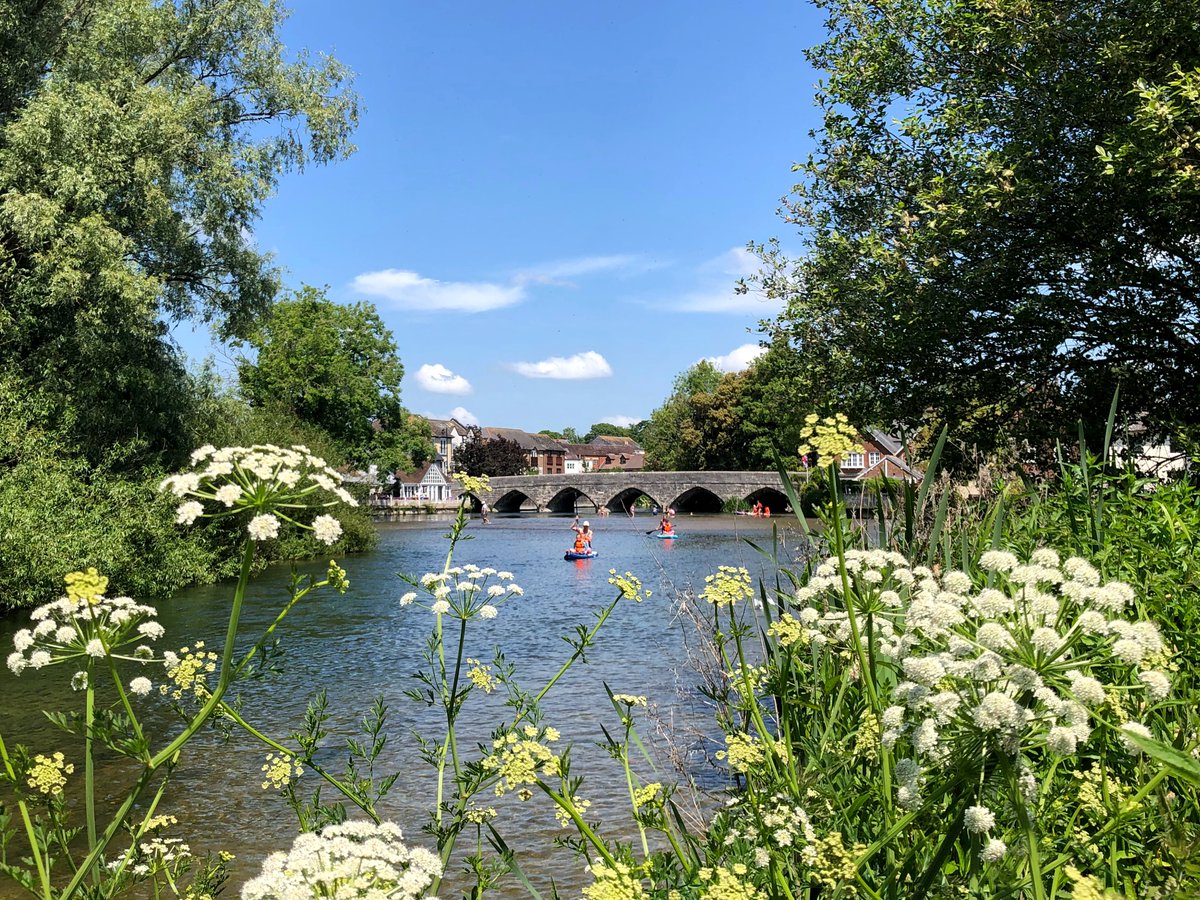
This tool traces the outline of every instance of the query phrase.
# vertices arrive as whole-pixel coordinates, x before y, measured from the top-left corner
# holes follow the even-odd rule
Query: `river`
[[[656,518],[593,517],[598,559],[564,562],[562,553],[570,544],[569,518],[493,516],[491,524],[471,521],[454,561],[510,571],[525,593],[489,621],[472,621],[465,654],[488,661],[500,646],[525,687],[536,691],[572,652],[563,639],[615,595],[608,571],[633,572],[653,594],[641,604],[622,603],[606,625],[588,659],[554,688],[545,705],[546,719],[572,746],[573,772],[587,776],[580,794],[592,801],[591,817],[614,824],[628,818],[620,769],[597,746],[601,725],[618,726],[602,684],[619,693],[647,695],[653,708],[645,734],[660,750],[672,743],[702,785],[718,786],[721,776],[705,759],[712,724],[688,662],[686,620],[678,616],[678,597],[695,588],[719,565],[743,565],[757,577],[774,577],[770,561],[746,541],[768,548],[778,525],[783,558],[791,559],[802,540],[794,519],[765,520],[726,515],[677,518],[678,541],[663,541],[647,535]],[[245,717],[273,737],[284,739],[297,726],[316,687],[328,690],[332,737],[322,746],[322,761],[339,771],[344,739],[378,695],[389,705],[389,739],[379,770],[401,772],[394,791],[379,805],[382,815],[401,824],[409,843],[433,844],[419,829],[433,803],[433,773],[418,757],[412,729],[440,738],[436,716],[407,697],[434,616],[417,605],[402,608],[397,599],[410,588],[396,576],[440,571],[446,555],[449,518],[381,523],[377,550],[341,561],[352,583],[347,594],[318,594],[291,612],[282,631],[283,674],[238,683]],[[264,747],[237,731],[226,741],[210,730],[190,745],[162,810],[175,815],[194,852],[226,848],[237,854],[230,891],[255,871],[266,853],[289,846],[296,832],[295,817],[275,792],[261,789]],[[49,726],[40,710],[77,708],[81,696],[69,690],[71,667],[58,666],[14,677],[6,668],[0,676],[0,723],[9,746],[19,741],[35,752],[63,750],[82,772],[78,740]],[[558,830],[547,801],[537,797],[525,805],[504,804],[497,826],[522,851],[522,863],[540,886],[583,883],[581,863],[567,851],[549,847]],[[232,585],[220,584],[187,590],[157,605],[166,632],[159,651],[203,640],[218,650],[223,637]],[[271,621],[285,597],[291,566],[275,566],[252,583],[241,633],[251,641]],[[509,716],[500,696],[475,693],[465,708],[463,728],[472,743]],[[120,761],[102,763],[107,803],[118,802],[129,779]],[[142,703],[152,734],[170,731],[173,720],[153,694]],[[0,619],[0,646],[7,657],[15,630],[28,624],[26,612]],[[12,883],[0,881],[0,897],[21,896]],[[502,896],[524,896],[518,884],[510,879]],[[323,573],[324,565],[308,564],[299,571]],[[316,787],[311,773],[300,784]],[[675,780],[666,771],[653,780]]]

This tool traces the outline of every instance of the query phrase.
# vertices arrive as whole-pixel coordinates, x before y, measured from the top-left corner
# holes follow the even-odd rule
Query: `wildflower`
[[[613,693],[612,698],[615,702],[629,706],[636,706],[645,707],[648,702],[647,696]]]
[[[618,576],[615,569],[611,569],[608,583],[618,587],[622,597],[640,603],[643,598],[642,582],[630,572],[625,572],[623,576]],[[643,595],[647,598],[651,596],[651,591],[645,590]]]
[[[262,789],[266,790],[272,788],[280,790],[286,787],[294,780],[303,775],[303,768],[300,762],[285,754],[281,753],[269,752],[261,769],[264,774]]]
[[[597,860],[588,867],[593,877],[593,883],[584,887],[581,894],[588,900],[639,900],[648,896],[643,887],[640,871],[622,862],[615,862],[611,867]]]
[[[498,685],[498,681],[492,674],[491,666],[482,663],[476,659],[468,658],[467,662],[470,667],[467,672],[468,677],[474,685],[490,695]]]
[[[986,863],[996,862],[1003,858],[1007,852],[1007,847],[1004,841],[996,838],[991,838],[985,844],[980,852],[980,859]]]
[[[498,611],[496,607],[489,604],[485,604],[478,609],[480,618],[487,620],[496,618]]]
[[[1153,739],[1152,733],[1147,726],[1141,723],[1130,721],[1121,725],[1121,738],[1122,742],[1128,751],[1135,754],[1141,754],[1142,748],[1126,735],[1134,735],[1146,739]]]
[[[171,653],[164,654],[163,662],[170,684],[165,683],[159,686],[160,694],[178,701],[190,692],[198,701],[207,698],[211,693],[208,688],[207,676],[215,672],[218,655],[214,652],[206,650],[204,642],[200,641],[195,644],[194,650],[186,646],[180,649],[179,654]]]
[[[129,684],[130,691],[134,694],[140,696],[145,696],[150,693],[152,686],[150,679],[140,676],[131,680]]]
[[[407,592],[401,597],[399,602],[401,606],[407,606],[416,600],[417,596],[416,592]]]
[[[189,501],[182,504],[177,508],[175,520],[176,524],[188,525],[192,524],[195,520],[203,514],[203,505],[197,501]]]
[[[92,638],[86,645],[84,650],[87,655],[96,658],[104,658],[106,651],[104,645],[101,639],[97,638]]]
[[[805,417],[805,424],[800,433],[802,443],[798,449],[799,456],[807,456],[814,452],[823,463],[834,464],[849,453],[859,451],[858,432],[850,426],[846,416],[840,413],[820,420],[814,413]]]
[[[51,756],[37,754],[28,774],[28,786],[48,796],[56,796],[61,794],[66,784],[66,776],[72,774],[74,770],[73,764],[67,763],[62,752],[57,751]]]
[[[404,845],[400,828],[389,821],[378,825],[370,822],[350,821],[326,827],[319,833],[305,833],[298,836],[289,851],[271,854],[264,862],[261,873],[242,886],[242,900],[281,900],[294,897],[348,897],[385,896],[394,900],[413,900],[422,896],[442,871],[440,859],[429,850]]]
[[[534,785],[540,775],[554,775],[559,773],[560,758],[547,746],[538,740],[538,728],[528,725],[523,738],[512,732],[493,740],[493,753],[483,759],[483,766],[499,775],[495,790],[496,796],[501,796],[509,790],[525,785]],[[546,728],[540,736],[549,743],[557,741],[558,733]]]
[[[753,598],[754,594],[751,578],[748,571],[743,567],[719,566],[717,573],[706,577],[706,586],[700,596],[715,606],[732,606],[740,600]]]
[[[968,807],[964,814],[964,825],[969,833],[980,834],[990,831],[995,825],[995,815],[988,807],[980,805]]]
[[[268,513],[258,515],[252,518],[247,526],[247,531],[254,540],[261,541],[276,538],[279,532],[280,520],[273,514]]]
[[[231,507],[242,497],[243,491],[242,487],[236,484],[229,483],[221,486],[214,494],[214,498],[228,508]]]
[[[1153,700],[1158,701],[1164,700],[1170,694],[1171,683],[1169,678],[1165,673],[1155,670],[1139,672],[1138,677],[1141,682],[1146,685],[1147,693]]]
[[[313,521],[312,528],[315,538],[320,542],[327,545],[331,545],[337,541],[342,534],[342,527],[340,522],[331,515],[320,515]]]
[[[449,612],[451,608],[450,603],[443,599],[435,602],[430,608],[432,612],[438,615],[441,615]]]

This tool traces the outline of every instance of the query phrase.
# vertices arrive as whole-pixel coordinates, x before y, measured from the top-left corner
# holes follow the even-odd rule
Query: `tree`
[[[653,411],[643,437],[642,445],[646,452],[645,464],[648,469],[662,471],[694,470],[704,468],[699,464],[702,454],[699,444],[700,438],[695,426],[697,404],[705,404],[721,382],[722,375],[709,361],[702,360],[676,377],[671,394],[662,406]]]
[[[278,272],[247,236],[281,173],[346,156],[358,109],[346,69],[332,58],[287,60],[278,32],[287,12],[269,0],[198,0],[176,3],[145,0],[51,0],[35,3],[0,0],[0,275],[0,353],[27,390],[69,408],[74,436],[95,462],[112,444],[136,439],[153,453],[179,453],[180,415],[165,401],[184,383],[182,367],[167,342],[166,323],[186,318],[213,323],[224,336],[245,336],[268,308],[278,288]]]
[[[424,429],[424,446],[419,433],[411,434],[417,425],[400,404],[400,385],[404,371],[393,338],[371,303],[344,305],[327,300],[324,291],[305,285],[290,298],[275,303],[269,318],[244,341],[257,352],[255,360],[241,359],[238,368],[242,391],[252,406],[280,405],[301,421],[320,427],[340,444],[359,465],[374,461],[383,469],[407,468],[432,456],[427,423]]]
[[[758,286],[788,300],[785,312],[766,329],[799,349],[803,381],[828,386],[826,400],[860,421],[947,421],[959,436],[991,447],[1015,438],[1042,447],[1080,417],[1099,426],[1118,382],[1128,410],[1161,427],[1200,422],[1200,334],[1200,141],[1200,41],[1200,7],[1190,0],[1064,0],[1054,3],[999,0],[982,5],[910,0],[827,0],[829,38],[808,54],[814,66],[829,73],[817,91],[825,122],[814,155],[795,167],[802,178],[785,205],[785,220],[799,227],[806,249],[798,259],[787,259],[774,244],[758,247],[765,266]]]
[[[631,437],[630,429],[627,427],[605,422],[601,422],[593,424],[584,436],[584,443],[589,442],[600,436]]]
[[[463,444],[455,450],[455,461],[457,469],[473,476],[487,475],[492,477],[524,474],[529,464],[527,454],[517,442],[502,437],[490,438],[485,437],[480,426],[470,426]]]

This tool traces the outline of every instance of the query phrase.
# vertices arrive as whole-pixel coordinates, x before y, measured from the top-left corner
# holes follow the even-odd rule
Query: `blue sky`
[[[337,302],[371,301],[392,332],[406,370],[402,400],[413,412],[493,426],[587,430],[595,421],[623,424],[647,417],[668,396],[675,376],[704,357],[730,369],[744,366],[757,342],[756,323],[778,310],[758,296],[735,297],[733,283],[755,267],[744,244],[777,236],[793,247],[796,239],[774,211],[794,180],[790,164],[807,156],[817,116],[812,100],[816,76],[802,52],[822,38],[821,17],[810,5],[796,2],[602,2],[440,3],[297,0],[283,36],[289,47],[331,52],[353,69],[364,107],[350,160],[285,178],[255,231],[259,248],[274,252],[290,286],[326,284]],[[184,350],[194,359],[211,352],[203,336],[177,331]]]

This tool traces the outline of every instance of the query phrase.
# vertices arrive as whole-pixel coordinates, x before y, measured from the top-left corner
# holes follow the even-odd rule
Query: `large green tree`
[[[223,336],[245,335],[269,306],[278,288],[277,271],[251,238],[255,220],[281,173],[345,156],[356,117],[356,96],[347,88],[348,72],[337,60],[286,53],[278,34],[286,11],[271,0],[0,0],[0,359],[28,393],[45,395],[74,424],[71,434],[94,462],[113,444],[135,439],[153,453],[178,451],[183,417],[176,398],[184,373],[167,341],[167,323],[185,318],[213,323]]]
[[[785,218],[799,227],[805,251],[793,260],[771,245],[760,247],[765,266],[761,287],[788,300],[786,311],[767,329],[801,350],[799,379],[827,386],[825,400],[861,421],[944,419],[961,436],[987,446],[1018,439],[1037,447],[1079,417],[1099,423],[1118,382],[1130,411],[1161,427],[1200,423],[1200,252],[1200,6],[1192,0],[992,0],[978,4],[951,0],[820,0],[828,15],[828,38],[808,56],[825,73],[816,95],[824,116],[814,154],[796,167],[801,179],[786,202]]]
[[[382,471],[411,468],[432,456],[428,425],[411,417],[400,403],[400,386],[404,371],[391,333],[384,325],[372,303],[338,304],[326,298],[325,291],[306,285],[288,298],[277,302],[264,322],[245,340],[256,352],[254,359],[241,359],[238,372],[244,394],[253,406],[280,405],[298,419],[323,429],[359,464],[376,463]]]

